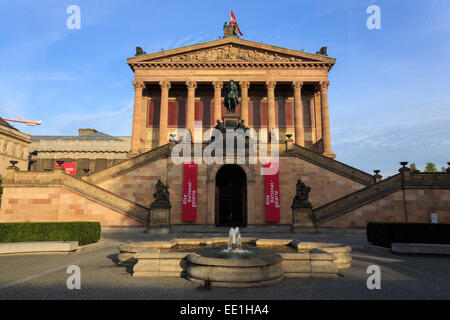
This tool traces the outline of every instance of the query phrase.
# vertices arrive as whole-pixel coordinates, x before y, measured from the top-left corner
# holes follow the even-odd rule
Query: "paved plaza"
[[[134,278],[125,267],[117,266],[114,261],[118,253],[117,245],[129,241],[145,241],[167,239],[178,237],[202,237],[223,236],[223,234],[206,234],[185,233],[155,236],[146,234],[104,234],[100,243],[72,254],[16,255],[0,256],[0,300],[11,299],[160,299],[168,300],[181,299],[197,300],[214,299],[236,300],[241,299],[280,299],[284,300],[309,299],[450,299],[450,258],[441,256],[409,255],[398,255],[382,250],[367,247],[365,237],[361,235],[345,236],[275,234],[243,234],[253,237],[297,239],[304,241],[316,241],[345,243],[352,246],[353,264],[351,268],[340,271],[340,276],[336,278],[286,278],[279,284],[268,287],[243,289],[229,289],[215,288],[209,289],[193,284],[182,278]],[[368,290],[366,283],[368,276],[366,268],[371,265],[378,265],[381,270],[381,290]],[[69,275],[66,271],[69,265],[78,265],[81,270],[81,290],[68,290],[66,283]]]

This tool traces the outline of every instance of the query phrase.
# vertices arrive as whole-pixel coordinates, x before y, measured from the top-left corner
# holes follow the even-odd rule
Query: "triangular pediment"
[[[228,38],[204,43],[160,52],[138,56],[128,59],[129,65],[147,63],[227,63],[231,62],[266,63],[296,63],[301,62],[334,64],[335,59],[326,56],[308,53],[301,51],[282,48],[240,39]]]

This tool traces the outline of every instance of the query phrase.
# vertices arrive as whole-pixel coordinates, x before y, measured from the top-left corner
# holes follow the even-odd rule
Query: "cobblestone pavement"
[[[337,242],[352,245],[353,264],[351,268],[342,270],[338,278],[293,278],[285,279],[279,284],[262,288],[237,289],[207,288],[197,286],[182,278],[133,278],[126,268],[118,266],[114,263],[118,244],[130,241],[137,241],[167,239],[178,237],[204,237],[223,236],[223,234],[191,234],[150,235],[146,234],[108,234],[104,235],[99,246],[88,247],[80,252],[70,254],[8,255],[0,256],[0,300],[9,299],[185,299],[224,299],[228,300],[253,299],[394,299],[450,299],[450,257],[415,255],[399,255],[384,251],[368,248],[362,235],[344,236],[273,234],[246,234],[242,235],[260,238],[287,238],[309,241]],[[381,270],[381,290],[369,290],[366,285],[368,275],[367,270],[368,265],[378,265]],[[67,278],[71,275],[66,272],[68,265],[78,265],[81,270],[81,290],[69,290],[66,284]]]

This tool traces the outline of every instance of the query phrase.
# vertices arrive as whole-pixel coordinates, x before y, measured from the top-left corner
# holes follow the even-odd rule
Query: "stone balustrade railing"
[[[309,162],[319,166],[355,181],[367,186],[371,185],[375,183],[374,177],[367,173],[355,168],[312,151],[300,146],[294,144],[291,148],[287,148],[286,152],[293,155],[303,159]]]
[[[315,224],[319,224],[375,200],[401,189],[411,189],[415,188],[432,189],[450,189],[450,173],[414,173],[410,171],[402,171],[402,172],[378,183],[357,191],[353,193],[331,202],[313,210]]]
[[[89,182],[93,184],[98,184],[105,181],[115,177],[133,170],[143,165],[164,157],[170,154],[170,143],[139,155],[107,169],[100,171],[89,176],[85,179]]]
[[[401,189],[402,185],[402,174],[398,174],[375,184],[367,187],[331,202],[313,210],[314,222],[317,225],[335,217],[357,208],[371,201],[378,199],[395,191]]]

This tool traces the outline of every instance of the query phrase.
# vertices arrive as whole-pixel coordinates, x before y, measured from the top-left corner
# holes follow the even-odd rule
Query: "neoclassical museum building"
[[[66,173],[61,166],[51,170],[24,171],[13,165],[6,170],[0,216],[0,222],[25,221],[100,221],[103,228],[200,226],[213,228],[223,226],[295,226],[301,228],[365,228],[368,222],[430,222],[430,213],[437,213],[439,222],[450,223],[450,173],[413,173],[404,165],[396,175],[383,180],[379,173],[369,174],[335,160],[331,140],[330,114],[334,105],[328,98],[328,90],[333,90],[328,77],[337,60],[327,55],[325,46],[314,54],[241,39],[230,34],[218,40],[148,54],[138,47],[135,56],[126,60],[134,75],[134,107],[131,143],[127,159],[96,171],[75,176]],[[210,134],[215,127],[226,136],[240,127],[258,134],[278,131],[277,138],[258,140],[257,152],[267,149],[270,155],[278,154],[270,162],[250,161],[251,147],[247,136],[244,147],[231,149],[244,155],[244,161],[236,156],[227,159],[224,150],[223,161],[208,163],[201,157],[192,157],[183,163],[174,161],[173,156],[185,143],[194,156],[195,151],[204,155],[213,139]],[[230,79],[237,85],[238,102],[234,113],[229,112],[226,97],[229,93]],[[265,168],[274,164],[279,169],[271,175],[263,174]],[[191,144],[180,132],[190,132]]]

